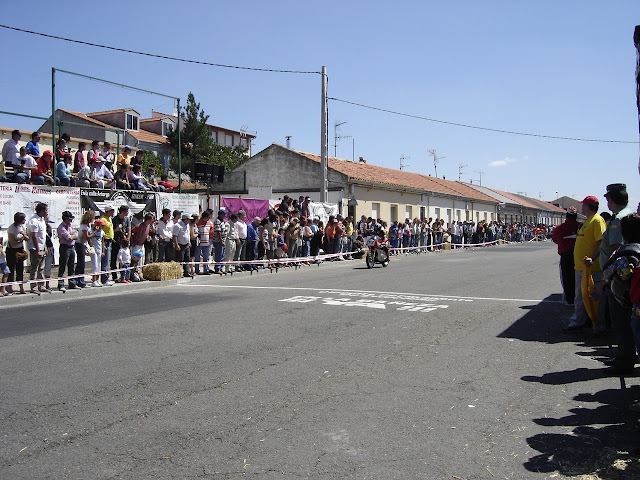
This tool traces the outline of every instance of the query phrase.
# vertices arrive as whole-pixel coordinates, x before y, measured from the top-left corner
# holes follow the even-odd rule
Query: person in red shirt
[[[53,163],[53,154],[50,150],[46,150],[39,159],[36,160],[36,164],[37,168],[31,172],[31,184],[42,185],[46,183],[52,185],[54,184],[54,178],[50,175]]]
[[[573,252],[576,240],[578,230],[580,226],[577,220],[577,208],[571,207],[567,210],[565,222],[555,227],[552,233],[552,241],[558,245],[558,253],[560,256],[560,265],[561,283],[563,287],[564,294],[564,298],[567,304],[573,305],[575,296],[575,280],[574,259]]]
[[[161,180],[158,183],[158,185],[162,186],[165,188],[165,192],[168,193],[173,193],[175,187],[169,183],[168,182],[168,176],[165,174],[160,176]]]

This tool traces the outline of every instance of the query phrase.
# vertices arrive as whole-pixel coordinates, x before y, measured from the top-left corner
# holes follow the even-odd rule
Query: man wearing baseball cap
[[[574,251],[575,285],[575,297],[574,301],[575,311],[574,317],[565,330],[567,332],[575,331],[591,324],[583,302],[581,285],[583,276],[588,265],[595,284],[601,281],[603,275],[598,260],[603,233],[606,229],[606,224],[602,217],[597,213],[599,208],[599,200],[594,196],[587,196],[581,203],[582,214],[587,218],[578,231]]]
[[[631,308],[621,304],[614,295],[602,297],[600,301],[603,314],[600,318],[604,318],[604,312],[608,309],[610,315],[612,327],[618,347],[614,358],[606,362],[611,368],[606,372],[613,374],[627,374],[633,372],[636,356],[636,351],[631,322]],[[603,235],[599,259],[600,268],[604,267],[612,253],[618,249],[624,242],[621,231],[621,219],[634,211],[628,207],[628,195],[625,184],[621,183],[607,185],[605,196],[608,208],[612,212],[612,217],[607,224],[607,228]],[[600,325],[601,330],[605,325]],[[604,284],[598,287],[603,288]]]
[[[578,230],[580,226],[577,220],[577,208],[571,207],[567,210],[565,222],[555,227],[552,233],[552,241],[558,245],[558,253],[560,256],[560,265],[561,281],[563,288],[566,303],[570,305],[574,305],[575,289],[575,276],[573,252],[576,241]]]
[[[105,224],[102,229],[104,233],[103,240],[105,249],[105,253],[101,258],[101,271],[106,272],[109,270],[111,263],[111,257],[113,254],[113,247],[114,235],[113,218],[115,209],[115,205],[111,202],[105,202],[104,207],[104,212],[100,218],[105,222]],[[115,283],[109,279],[110,275],[108,273],[101,273],[101,283],[106,286],[111,286]]]
[[[74,269],[76,256],[74,248],[75,241],[78,237],[78,233],[72,225],[72,221],[75,216],[69,211],[62,212],[62,221],[57,228],[57,233],[60,247],[59,252],[58,289],[65,293],[64,280],[65,267],[69,276],[74,275]],[[77,289],[75,277],[68,280],[69,289]]]

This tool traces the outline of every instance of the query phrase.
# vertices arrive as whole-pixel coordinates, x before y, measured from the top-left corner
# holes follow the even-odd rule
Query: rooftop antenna
[[[435,149],[429,149],[431,150],[427,150],[427,151],[433,158],[435,173],[436,178],[438,177],[437,170],[437,164],[440,162],[438,161],[447,157],[443,156],[438,156]]]
[[[405,166],[406,167],[410,165],[404,163],[405,160],[409,160],[410,158],[409,156],[405,156],[404,153],[400,158],[400,170],[404,170]]]
[[[476,171],[474,172],[479,174],[479,184],[481,187],[482,183],[482,175],[486,174],[485,173],[484,171]]]
[[[347,123],[346,121],[342,122],[337,122],[337,120],[334,124],[334,157],[337,157],[337,143],[338,139],[343,138],[347,138],[345,137],[338,136],[337,131],[338,127],[342,125]]]
[[[466,164],[459,164],[459,174],[458,181],[461,181],[461,176],[464,174],[463,169],[464,168],[468,167],[468,165]]]

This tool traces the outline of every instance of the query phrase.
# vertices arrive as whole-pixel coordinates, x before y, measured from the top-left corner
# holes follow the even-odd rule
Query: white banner
[[[174,193],[170,194],[159,192],[156,195],[156,208],[159,217],[164,208],[169,208],[172,212],[175,210],[180,210],[184,213],[188,213],[190,215],[200,213],[199,208],[199,202],[198,195],[194,194],[188,194]]]
[[[14,220],[14,214],[18,212],[25,213],[27,221],[35,214],[35,206],[39,203],[47,204],[49,213],[49,223],[53,230],[52,239],[56,252],[58,252],[59,244],[56,231],[58,226],[62,221],[62,212],[68,210],[74,215],[73,224],[77,229],[82,213],[80,203],[80,189],[72,187],[54,187],[31,185],[25,184],[21,185],[8,183],[1,183],[0,188],[0,223],[5,231]],[[3,235],[5,242],[7,237]]]

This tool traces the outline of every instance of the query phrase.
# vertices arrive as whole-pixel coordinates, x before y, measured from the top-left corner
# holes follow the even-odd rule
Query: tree
[[[217,144],[213,139],[211,130],[207,123],[209,116],[200,108],[200,104],[196,103],[194,95],[190,92],[187,99],[187,105],[180,109],[181,122],[183,126],[181,130],[182,156],[182,172],[191,175],[194,162],[199,162],[225,166],[225,172],[233,169],[248,159],[247,148],[240,146],[230,147]],[[171,165],[173,170],[178,171],[178,136],[177,131],[171,130],[167,136],[170,143]]]

